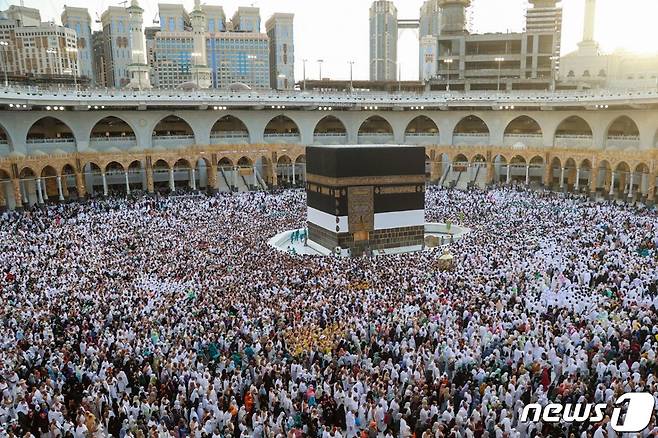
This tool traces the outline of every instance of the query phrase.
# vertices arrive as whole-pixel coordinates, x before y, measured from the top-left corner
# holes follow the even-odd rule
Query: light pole
[[[9,43],[7,41],[0,41],[0,46],[2,50],[3,54],[3,64],[4,78],[4,82],[5,88],[8,88],[8,62],[6,52],[7,49],[5,48],[9,46]]]
[[[501,70],[501,63],[505,61],[505,58],[501,57],[496,57],[495,60],[498,64],[497,86],[497,90],[500,91]]]
[[[69,54],[73,53],[73,55],[72,55],[75,60],[75,65],[72,64],[71,58],[70,56],[68,57],[69,65],[73,73],[74,82],[74,86],[77,91],[78,86],[77,85],[77,55],[78,49],[73,47],[67,47],[66,50],[67,54]]]
[[[353,89],[353,66],[355,63],[355,61],[348,61],[348,63],[350,67],[350,93],[352,93]]]
[[[319,80],[322,81],[322,65],[324,61],[323,59],[319,59],[317,60],[319,67]]]
[[[454,60],[452,58],[448,58],[443,60],[443,62],[447,64],[447,82],[446,91],[450,92],[450,72],[451,64],[452,64]]]
[[[305,92],[306,90],[306,64],[308,61],[307,59],[303,59],[302,61],[303,65],[303,88]]]

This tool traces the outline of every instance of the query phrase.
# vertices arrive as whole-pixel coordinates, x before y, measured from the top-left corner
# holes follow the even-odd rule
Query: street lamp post
[[[0,41],[0,46],[2,50],[3,54],[3,64],[4,80],[4,84],[5,88],[8,88],[8,62],[6,53],[6,49],[9,45],[10,44],[6,41]]]
[[[447,64],[447,72],[448,70],[447,77],[447,82],[446,91],[450,92],[450,69],[452,62],[453,64],[453,60],[452,58],[448,58],[443,61],[443,62]]]
[[[319,80],[322,81],[322,65],[324,61],[323,59],[319,59],[317,60],[319,67]]]
[[[73,57],[75,60],[75,65],[72,65],[71,57],[70,56],[68,57],[69,65],[73,73],[74,82],[74,86],[77,91],[78,86],[77,85],[77,55],[78,49],[73,47],[67,47],[66,50],[67,54],[74,53]]]
[[[495,60],[498,64],[497,86],[497,90],[500,91],[501,70],[501,63],[505,61],[505,58],[501,57],[496,57]]]
[[[355,63],[355,61],[348,61],[348,63],[350,67],[350,93],[354,92],[353,91],[353,66]]]

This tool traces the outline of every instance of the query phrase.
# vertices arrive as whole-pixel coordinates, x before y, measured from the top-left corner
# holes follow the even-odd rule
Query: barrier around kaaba
[[[422,247],[424,242],[425,162],[425,151],[423,147],[366,145],[368,146],[310,146],[306,148],[307,171],[307,201],[309,240],[336,253],[358,256],[371,251],[410,247]]]

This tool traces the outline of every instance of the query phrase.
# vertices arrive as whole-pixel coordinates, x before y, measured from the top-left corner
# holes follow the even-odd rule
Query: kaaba
[[[425,167],[425,148],[416,146],[310,146],[306,148],[307,182],[306,180],[308,238],[312,242],[336,253],[355,256],[398,248],[422,247],[424,241]]]

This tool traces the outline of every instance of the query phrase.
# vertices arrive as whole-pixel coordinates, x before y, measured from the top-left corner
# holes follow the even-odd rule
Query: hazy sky
[[[354,60],[354,78],[368,79],[368,19],[370,0],[202,0],[202,3],[222,5],[230,18],[238,6],[260,6],[263,23],[274,12],[291,12],[295,14],[295,36],[296,78],[302,79],[302,59],[307,59],[307,78],[317,78],[319,74],[317,59],[324,59],[323,76],[337,79],[349,77],[349,60]],[[605,51],[612,51],[618,48],[624,48],[642,52],[658,52],[658,0],[598,0],[596,36]],[[472,30],[479,32],[502,32],[523,30],[526,0],[473,0],[472,15]],[[88,7],[93,18],[111,5],[120,5],[120,0],[24,0],[25,5],[40,9],[43,21],[54,19],[58,24],[63,5]],[[574,50],[582,35],[584,0],[563,0],[564,19],[563,26],[563,54]],[[399,50],[403,79],[418,79],[418,47],[417,32],[405,29],[400,35]],[[169,3],[183,3],[188,11],[192,9],[194,0],[138,0],[145,10],[144,21],[145,26],[152,26],[156,15],[158,2]],[[417,18],[423,0],[395,0],[399,13],[399,18]],[[19,4],[19,0],[0,0],[0,9],[5,9],[10,4]]]

